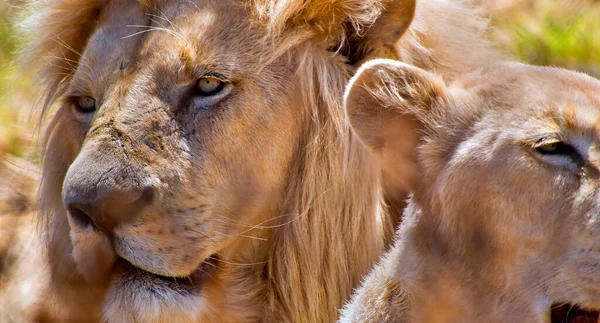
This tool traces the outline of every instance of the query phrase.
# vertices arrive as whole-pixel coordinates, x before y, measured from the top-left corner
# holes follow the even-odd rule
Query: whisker
[[[207,272],[201,269],[197,269],[199,270],[204,274],[205,274],[210,277],[213,281],[218,282],[219,282],[219,281]]]
[[[217,258],[213,256],[212,256],[208,258],[210,258],[215,259],[226,264],[238,266],[250,266],[261,265],[269,263],[270,261],[257,262],[253,263],[238,263],[226,261],[222,259]]]
[[[143,32],[154,31],[162,31],[176,37],[184,42],[189,46],[191,45],[187,39],[181,35],[167,28],[161,27],[150,26],[142,25],[127,25],[127,27],[138,28],[148,28],[147,30],[139,32],[126,36],[125,36],[120,39],[124,39],[132,37],[136,35],[142,34]]]
[[[67,43],[58,36],[59,35],[54,34],[54,38],[51,39],[64,47],[68,49],[79,57],[82,57],[82,54],[74,49]]]
[[[183,31],[180,27],[175,24],[170,20],[168,18],[159,8],[158,12],[163,16],[151,15],[159,19],[161,19],[167,21],[172,28],[177,29],[181,32],[182,31]]]
[[[264,241],[268,241],[268,239],[264,238],[257,237],[248,235],[238,234],[227,234],[216,231],[212,231],[216,234],[218,234],[222,236],[223,237],[229,238],[234,237],[240,237],[247,238],[255,240]]]
[[[195,284],[194,284],[192,279],[190,279],[192,278],[188,276],[188,278],[187,278],[190,284],[195,288],[196,288]]]
[[[120,39],[125,39],[129,38],[142,34],[153,31],[155,31],[151,29],[147,29],[147,30],[140,31],[123,37]]]
[[[203,263],[211,266],[215,268],[218,268],[218,266],[214,264],[209,262],[207,262]],[[213,259],[217,259],[215,258],[209,257],[209,258]]]
[[[79,62],[74,60],[69,59],[63,56],[64,57],[56,56],[47,56],[44,58],[48,59],[52,59],[53,61],[57,61],[64,62],[74,71],[76,70],[79,64]],[[53,63],[52,62],[53,66],[59,67],[60,66]]]

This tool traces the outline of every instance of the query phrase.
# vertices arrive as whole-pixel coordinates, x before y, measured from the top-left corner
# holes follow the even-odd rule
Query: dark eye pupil
[[[209,96],[214,95],[223,89],[225,82],[221,81],[217,79],[209,78],[203,78],[198,81],[198,85],[197,86],[199,95],[204,96]]]
[[[575,149],[571,146],[567,144],[560,142],[556,142],[537,147],[536,150],[540,153],[550,155],[567,155],[575,153]]]
[[[92,98],[87,96],[81,96],[83,97],[79,97],[77,102],[78,108],[81,112],[86,113],[94,112],[96,108],[96,103],[95,99]]]
[[[561,142],[552,143],[543,145],[536,148],[536,151],[540,154],[548,156],[563,156],[572,159],[574,163],[580,166],[584,165],[585,161],[584,159],[574,147],[568,144]]]

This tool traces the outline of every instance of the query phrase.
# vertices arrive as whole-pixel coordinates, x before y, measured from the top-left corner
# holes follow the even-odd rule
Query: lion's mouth
[[[565,304],[553,305],[551,311],[551,323],[595,323],[599,322],[599,311],[595,310],[589,310],[581,308],[575,305],[569,304]]]
[[[121,258],[117,262],[117,266],[120,278],[119,284],[123,285],[133,285],[144,288],[149,288],[155,290],[167,290],[194,294],[198,294],[207,281],[214,279],[213,275],[218,268],[219,262],[217,256],[211,256],[197,267],[197,269],[188,276],[184,277],[171,277],[154,274],[135,266],[126,260]]]

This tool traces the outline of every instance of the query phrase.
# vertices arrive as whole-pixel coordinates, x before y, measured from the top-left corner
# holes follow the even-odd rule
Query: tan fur
[[[49,252],[48,260],[53,296],[48,298],[53,319],[126,321],[281,322],[331,322],[359,280],[386,247],[396,219],[385,215],[377,168],[372,170],[370,158],[351,136],[341,108],[344,86],[360,61],[377,57],[418,57],[430,67],[451,74],[473,68],[467,63],[497,56],[482,37],[485,28],[467,7],[451,1],[427,0],[417,5],[416,26],[444,23],[476,45],[469,57],[457,57],[451,68],[445,58],[462,46],[441,35],[414,33],[406,47],[397,44],[413,16],[413,1],[158,1],[143,1],[141,7],[130,1],[57,0],[40,2],[24,25],[31,31],[31,44],[23,52],[31,61],[46,57],[40,74],[47,111],[56,103],[57,112],[46,131],[43,178],[41,184],[42,229]],[[151,185],[160,203],[128,223],[117,226],[110,242],[101,232],[77,229],[67,216],[62,201],[63,184],[69,186],[86,185],[107,190],[138,185]],[[235,87],[224,102],[204,112],[176,105],[179,92],[208,70],[226,75]],[[198,294],[189,295],[172,286],[156,291],[157,280],[148,274],[128,276],[110,266],[118,255],[148,272],[168,276],[188,276],[200,263],[216,254],[219,266]],[[72,97],[88,95],[101,99],[101,106],[89,125],[76,119]],[[420,40],[431,40],[426,46],[418,46]],[[143,25],[162,28],[150,32]],[[443,15],[447,9],[458,18]],[[466,20],[478,22],[461,27]],[[419,11],[441,12],[430,15]]]
[[[600,192],[599,170],[600,81],[579,73],[549,67],[536,67],[515,63],[495,63],[447,84],[438,76],[414,67],[390,60],[375,60],[362,67],[348,87],[345,104],[348,118],[355,133],[370,150],[398,188],[413,193],[393,246],[362,284],[343,312],[340,322],[549,322],[551,304],[571,303],[590,308],[600,308],[599,215],[598,199]],[[571,146],[575,151],[552,155],[541,153],[535,148],[557,140]]]

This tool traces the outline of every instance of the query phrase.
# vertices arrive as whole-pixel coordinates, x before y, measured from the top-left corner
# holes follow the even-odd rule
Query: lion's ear
[[[422,140],[422,136],[435,126],[434,121],[446,97],[446,88],[441,78],[423,70],[392,60],[379,59],[365,63],[348,85],[344,103],[347,117],[355,135],[381,162],[385,184],[393,189],[408,192],[418,189],[421,173],[416,151]]]
[[[287,30],[302,30],[302,33],[309,32],[312,38],[332,50],[340,53],[347,57],[350,64],[358,65],[368,59],[379,58],[385,58],[398,59],[394,46],[401,38],[412,22],[415,12],[416,0],[254,0],[258,14],[269,21],[269,29],[276,31]]]

